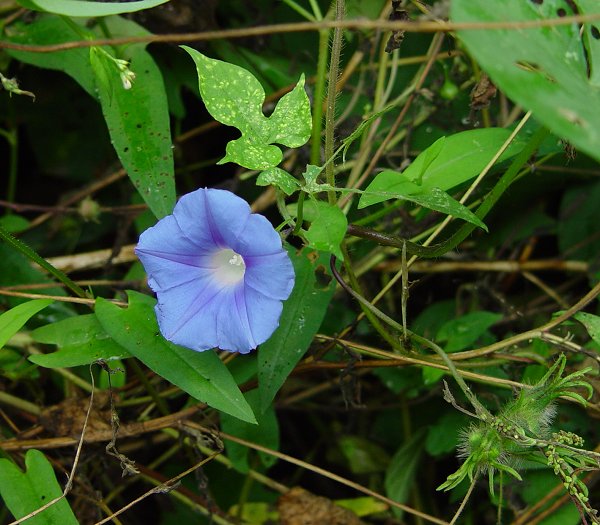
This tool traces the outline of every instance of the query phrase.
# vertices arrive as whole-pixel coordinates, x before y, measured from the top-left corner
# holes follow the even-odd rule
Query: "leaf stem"
[[[301,229],[303,222],[303,206],[306,194],[305,192],[301,191],[298,198],[297,205],[296,223],[293,232],[294,235],[298,235]]]

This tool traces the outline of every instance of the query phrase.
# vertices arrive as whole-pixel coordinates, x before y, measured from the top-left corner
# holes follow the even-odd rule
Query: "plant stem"
[[[319,52],[313,104],[313,124],[311,138],[311,149],[310,162],[314,165],[320,165],[321,161],[321,136],[323,121],[323,103],[325,88],[327,64],[329,53],[329,31],[322,29],[319,33]]]
[[[388,343],[393,348],[404,353],[404,349],[400,343],[390,334],[388,332],[373,312],[361,302],[359,300],[359,303],[365,315],[373,327]],[[344,264],[352,289],[362,296],[360,285],[353,271],[349,255],[345,243],[342,243],[341,248],[344,258]],[[337,271],[334,275],[340,284],[345,285],[338,278]]]
[[[472,392],[456,368],[453,362],[442,348],[433,342],[407,329],[408,336],[414,341],[434,351],[444,363],[459,386],[476,411],[477,415],[483,418],[489,413]],[[346,291],[373,314],[386,323],[399,333],[403,333],[404,327],[372,304],[361,295],[350,287],[341,277],[335,266],[336,258],[332,254],[330,262],[330,267],[333,275]]]
[[[336,90],[342,42],[342,28],[334,28],[328,78],[325,129],[325,159],[329,160],[334,154],[335,109]],[[329,162],[325,168],[326,181],[331,187],[335,187],[335,181],[334,166],[333,162]],[[344,16],[344,0],[336,0],[335,8],[337,21],[341,21]],[[335,190],[328,190],[328,200],[329,204],[334,205],[337,201]]]
[[[9,145],[9,162],[8,183],[7,187],[6,200],[12,203],[15,201],[16,193],[16,184],[18,168],[18,136],[16,128],[12,128],[2,135],[4,135]],[[12,213],[11,209],[7,207],[6,214],[8,215]]]
[[[131,359],[128,363],[152,399],[160,413],[164,416],[170,413],[168,406],[164,398],[162,398],[154,387],[150,382],[148,378],[135,359]]]

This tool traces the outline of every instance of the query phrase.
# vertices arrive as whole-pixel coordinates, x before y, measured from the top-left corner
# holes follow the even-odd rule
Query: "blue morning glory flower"
[[[279,235],[265,217],[252,213],[247,202],[228,191],[213,189],[199,189],[182,197],[175,206],[173,214],[163,218],[154,226],[143,232],[135,251],[148,273],[148,284],[157,295],[156,313],[160,330],[165,338],[177,344],[199,351],[217,347],[224,350],[247,353],[269,338],[277,327],[282,309],[282,301],[288,298],[294,285],[294,270]]]

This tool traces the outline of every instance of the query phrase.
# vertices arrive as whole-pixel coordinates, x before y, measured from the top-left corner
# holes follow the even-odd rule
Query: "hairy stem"
[[[335,109],[336,90],[342,42],[342,28],[335,28],[333,35],[327,91],[325,127],[325,160],[330,159],[334,154]],[[331,162],[326,165],[325,169],[326,181],[331,187],[335,186],[334,164]],[[344,0],[336,0],[336,20],[341,21],[344,15]],[[328,197],[329,204],[336,204],[336,197],[335,190],[328,190]]]

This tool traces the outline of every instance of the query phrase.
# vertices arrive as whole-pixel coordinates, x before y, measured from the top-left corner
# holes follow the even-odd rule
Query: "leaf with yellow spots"
[[[265,92],[258,80],[248,71],[236,65],[209,58],[195,50],[186,46],[182,46],[190,55],[196,64],[199,80],[199,87],[201,96],[209,113],[217,120],[223,124],[236,127],[241,131],[241,137],[228,143],[225,157],[219,163],[233,162],[249,169],[264,170],[278,165],[282,159],[282,151],[276,144],[296,148],[306,143],[310,136],[312,124],[309,101],[304,88],[304,74],[300,79],[294,89],[282,97],[269,117],[265,116],[262,109],[265,99]]]

